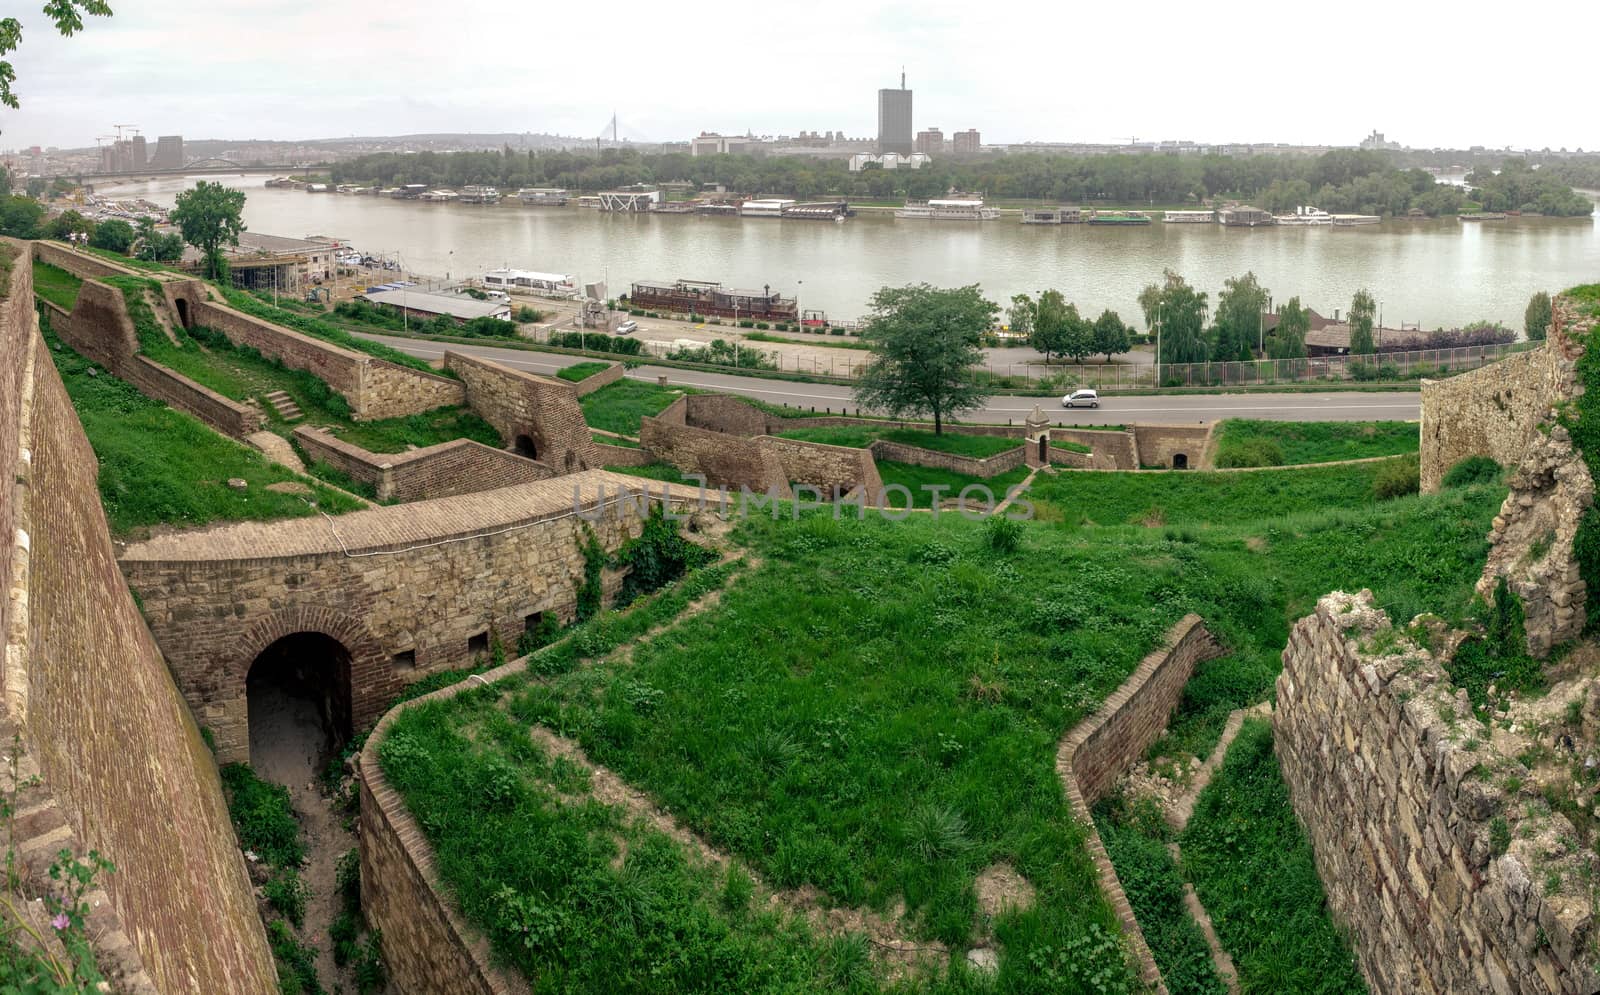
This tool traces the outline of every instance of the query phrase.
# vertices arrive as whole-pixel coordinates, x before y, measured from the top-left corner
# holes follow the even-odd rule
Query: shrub
[[[299,826],[294,816],[287,788],[261,779],[248,765],[235,763],[220,768],[221,780],[228,792],[229,811],[242,847],[255,853],[271,867],[290,868],[298,866],[305,853],[299,837]]]
[[[540,321],[543,316],[541,312],[527,305],[522,305],[517,311],[515,317],[517,322],[524,323],[531,323]]]
[[[657,505],[644,523],[640,536],[624,545],[617,555],[616,563],[630,567],[618,598],[619,605],[624,605],[681,577],[688,571],[705,563],[715,555],[708,550],[689,542],[680,533],[678,520],[666,518],[661,506]]]
[[[1447,489],[1468,486],[1480,483],[1490,483],[1498,481],[1503,471],[1501,466],[1490,457],[1480,455],[1466,458],[1452,465],[1442,479],[1442,486]]]
[[[1420,466],[1416,457],[1407,457],[1385,464],[1375,477],[1373,486],[1375,497],[1381,501],[1416,494],[1419,489]]]
[[[263,895],[271,906],[282,914],[297,928],[303,926],[307,901],[311,891],[297,871],[290,868],[269,879],[263,887]]]
[[[770,326],[769,327],[769,323],[762,321],[757,321],[754,327],[758,330],[768,330]]]
[[[1005,554],[1014,553],[1021,547],[1025,527],[1020,522],[1001,515],[992,515],[985,523],[984,535],[986,547],[995,552]]]
[[[1223,447],[1216,457],[1216,466],[1223,468],[1260,467],[1284,465],[1283,451],[1276,441],[1265,438],[1251,438],[1230,446]]]
[[[560,623],[554,615],[546,613],[541,617],[540,621],[533,629],[525,630],[518,639],[517,650],[519,656],[525,656],[534,652],[553,642],[559,637],[561,629]]]
[[[754,328],[755,322],[751,319],[740,319],[738,322],[739,327],[746,328]]]

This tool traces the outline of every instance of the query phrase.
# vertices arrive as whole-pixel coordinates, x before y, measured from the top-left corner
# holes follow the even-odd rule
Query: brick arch
[[[352,728],[358,732],[377,720],[399,688],[385,649],[363,621],[350,615],[323,607],[293,607],[260,619],[247,628],[238,642],[238,650],[227,672],[239,693],[243,695],[250,670],[256,659],[269,647],[280,639],[298,633],[317,633],[338,641],[350,655],[350,691]]]

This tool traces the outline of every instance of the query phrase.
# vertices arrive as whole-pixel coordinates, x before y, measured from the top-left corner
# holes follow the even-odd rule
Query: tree
[[[45,238],[70,241],[72,236],[79,235],[89,236],[94,230],[95,226],[94,222],[77,211],[70,208],[51,219],[43,225],[42,232]]]
[[[175,233],[162,233],[157,231],[154,221],[147,217],[141,217],[138,224],[136,250],[135,256],[143,261],[176,262],[181,259],[184,245],[182,237]]]
[[[1368,291],[1363,288],[1355,293],[1351,303],[1348,318],[1350,333],[1350,354],[1355,355],[1370,355],[1375,352],[1374,331],[1376,308],[1374,300]]]
[[[1305,337],[1310,325],[1310,314],[1301,304],[1300,300],[1296,295],[1280,310],[1278,323],[1273,335],[1268,341],[1268,352],[1273,359],[1296,359],[1306,357]]]
[[[135,235],[133,227],[126,220],[116,219],[109,219],[98,224],[91,235],[90,244],[95,247],[126,255],[134,241]]]
[[[219,279],[226,274],[227,266],[222,251],[223,244],[237,245],[239,232],[243,231],[242,214],[245,198],[243,191],[228,188],[219,183],[199,181],[194,188],[178,194],[175,206],[169,215],[171,221],[179,227],[184,240],[202,253],[208,278]]]
[[[1158,311],[1162,296],[1162,286],[1153,283],[1145,286],[1138,296],[1137,301],[1143,313],[1146,329],[1154,329],[1158,316]]]
[[[1007,311],[1008,324],[1011,332],[1026,337],[1031,336],[1034,325],[1034,318],[1037,305],[1028,294],[1017,294],[1012,297],[1010,306]]]
[[[1214,358],[1219,361],[1249,360],[1262,335],[1263,314],[1268,304],[1268,291],[1261,286],[1251,271],[1242,276],[1226,280],[1223,291],[1219,294],[1215,326],[1215,339]]]
[[[69,37],[83,29],[83,15],[110,16],[112,12],[105,0],[46,0],[43,10],[63,37]],[[17,77],[10,61],[0,60],[0,104],[15,110],[20,107],[20,101],[11,88]],[[8,17],[0,20],[0,57],[19,47],[22,34],[22,24],[15,18]]]
[[[1070,332],[1067,311],[1069,305],[1060,291],[1052,289],[1042,292],[1034,309],[1033,327],[1029,343],[1043,354],[1047,364],[1053,354],[1066,354]]]
[[[1552,299],[1546,291],[1539,291],[1532,296],[1525,311],[1525,333],[1528,341],[1540,341],[1545,339],[1553,317]]]
[[[1063,328],[1060,348],[1062,353],[1072,357],[1080,366],[1088,354],[1095,350],[1094,328],[1092,323],[1082,317],[1074,304],[1068,303],[1065,308],[1062,324]]]
[[[1208,303],[1207,294],[1195,290],[1176,272],[1169,269],[1164,272],[1164,282],[1155,295],[1161,354],[1159,360],[1163,364],[1204,362],[1208,357],[1208,350],[1204,337],[1204,322]]]
[[[1105,309],[1093,324],[1093,347],[1095,352],[1105,354],[1107,363],[1110,363],[1114,355],[1127,352],[1131,347],[1131,343],[1128,329],[1116,312]]]
[[[9,170],[0,166],[0,196],[9,196],[12,192],[14,180]]]
[[[872,358],[859,375],[852,391],[858,404],[887,412],[892,416],[932,414],[935,433],[940,434],[944,418],[981,406],[989,393],[977,383],[976,369],[982,360],[979,338],[992,327],[1000,308],[983,297],[977,285],[951,289],[935,288],[925,283],[896,288],[884,287],[874,294],[864,336],[872,350]]]
[[[39,222],[45,210],[37,201],[25,197],[11,196],[0,199],[0,235],[18,238],[36,238],[39,234]]]
[[[28,197],[37,201],[42,199],[48,187],[47,181],[43,177],[35,176],[29,178],[26,185],[26,193]]]

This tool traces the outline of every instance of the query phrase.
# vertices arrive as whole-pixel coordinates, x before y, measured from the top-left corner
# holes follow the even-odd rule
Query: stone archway
[[[528,434],[520,434],[515,437],[514,448],[517,454],[531,460],[537,460],[539,456],[539,446],[533,437]]]
[[[251,761],[261,775],[284,784],[288,779],[283,768],[297,760],[310,761],[312,770],[352,736],[351,689],[351,652],[341,642],[320,632],[298,632],[276,639],[254,659],[246,676],[246,704]]]
[[[175,306],[180,325],[185,329],[191,328],[191,321],[188,302],[185,298],[179,297],[175,299]]]
[[[1183,470],[1188,468],[1188,458],[1186,454],[1182,453],[1175,453],[1172,458],[1172,469]]]

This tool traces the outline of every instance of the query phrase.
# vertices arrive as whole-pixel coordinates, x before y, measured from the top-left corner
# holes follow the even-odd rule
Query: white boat
[[[563,188],[535,188],[520,188],[516,196],[526,205],[535,206],[565,206],[570,198],[569,191]]]
[[[923,204],[909,204],[894,212],[896,218],[927,220],[942,220],[985,221],[999,218],[999,209],[985,206],[981,199],[932,199]]]
[[[459,202],[463,203],[486,204],[497,204],[501,195],[495,187],[480,185],[469,185],[463,187],[459,195]]]
[[[758,217],[781,218],[785,208],[793,206],[796,202],[791,199],[760,199],[746,201],[740,206],[739,213],[741,217]]]
[[[1164,212],[1163,219],[1164,223],[1213,223],[1216,219],[1216,212],[1212,210],[1169,210]]]
[[[1382,221],[1381,216],[1374,215],[1344,214],[1332,215],[1332,225],[1340,227],[1349,227],[1361,225],[1378,224]]]
[[[1298,206],[1293,214],[1277,215],[1273,216],[1279,226],[1331,226],[1334,222],[1334,216],[1313,206]]]
[[[480,281],[485,289],[541,296],[566,298],[574,295],[579,291],[575,277],[571,275],[503,268],[486,272]]]
[[[429,202],[449,202],[458,200],[459,196],[456,192],[449,190],[429,190],[420,195],[421,200]]]

